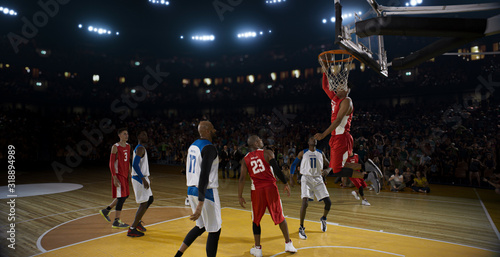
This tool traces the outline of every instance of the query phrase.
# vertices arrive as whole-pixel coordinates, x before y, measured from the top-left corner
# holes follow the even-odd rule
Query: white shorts
[[[141,203],[147,202],[152,195],[151,184],[148,177],[145,177],[150,186],[148,189],[145,189],[143,184],[140,183],[136,180],[132,178],[132,180],[131,178],[133,188],[135,195],[136,202],[140,204]]]
[[[196,221],[196,225],[200,228],[206,227],[205,228],[207,232],[216,232],[220,230],[222,222],[221,215],[221,208],[219,196],[217,187],[212,189],[207,189],[207,191],[201,215]],[[188,197],[191,208],[193,213],[194,213],[199,202],[198,199],[198,192],[196,187],[189,187],[188,192]]]
[[[314,176],[302,175],[301,182],[301,198],[308,198],[312,199],[314,193],[314,195],[318,201],[326,197],[330,197],[327,189],[324,183],[322,176]]]

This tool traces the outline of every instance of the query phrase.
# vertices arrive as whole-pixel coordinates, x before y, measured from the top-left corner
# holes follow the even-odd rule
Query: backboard
[[[369,67],[383,76],[388,77],[388,67],[395,69],[404,69],[412,67],[465,44],[479,38],[500,33],[500,12],[493,17],[475,18],[419,17],[413,15],[441,14],[465,12],[475,12],[500,10],[500,3],[482,3],[459,5],[435,6],[381,6],[374,0],[366,0],[372,9],[368,12],[363,14],[357,13],[347,13],[342,10],[341,0],[335,0],[335,43],[350,53]],[[395,58],[388,63],[386,50],[384,46],[384,35],[428,37],[439,37],[440,39],[417,51],[411,52],[408,56]],[[343,24],[343,19],[351,16],[355,19],[349,24]]]

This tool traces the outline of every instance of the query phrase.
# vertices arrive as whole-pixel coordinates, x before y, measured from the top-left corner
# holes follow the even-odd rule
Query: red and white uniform
[[[117,177],[120,182],[121,186],[119,187],[115,187],[113,180],[111,181],[113,198],[125,197],[129,196],[129,182],[128,178],[129,174],[129,170],[131,154],[130,146],[127,142],[125,148],[118,143],[116,143],[117,151],[115,161],[111,160],[113,164],[111,170],[112,175]]]
[[[354,185],[359,189],[361,187],[366,188],[367,186],[363,178],[349,178]],[[347,161],[349,163],[358,163],[359,161],[359,156],[356,154],[354,154],[354,155],[348,158]]]
[[[351,122],[353,114],[353,110],[349,115],[343,117],[338,127],[332,132],[331,137],[329,143],[331,150],[331,157],[330,166],[334,173],[338,173],[344,165],[348,157],[352,154],[353,148],[353,139],[349,132],[350,132]],[[330,90],[328,84],[328,80],[325,74],[323,74],[323,81],[322,85],[325,92],[331,100],[332,112],[331,119],[332,124],[337,118],[341,102],[346,98],[339,99],[334,92]]]
[[[258,225],[267,208],[275,224],[279,224],[285,220],[283,213],[281,200],[279,194],[278,189],[272,168],[266,161],[264,157],[264,150],[259,149],[247,154],[244,158],[252,183],[251,188],[252,215],[254,223]]]

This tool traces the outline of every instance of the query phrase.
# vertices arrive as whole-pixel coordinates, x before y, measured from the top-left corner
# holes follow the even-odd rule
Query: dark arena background
[[[415,15],[425,22],[400,24],[391,31],[373,29],[370,38],[382,35],[388,63],[388,76],[384,76],[364,59],[354,61],[348,68],[354,112],[350,134],[354,140],[354,149],[363,164],[370,159],[382,169],[381,191],[364,190],[370,206],[363,205],[352,194],[356,189],[348,179],[338,179],[330,174],[324,178],[332,203],[326,232],[321,231],[319,222],[325,204],[316,200],[309,202],[305,224],[308,240],[300,239],[298,233],[301,204],[301,186],[290,172],[290,166],[311,137],[326,130],[331,123],[331,102],[321,87],[323,74],[318,55],[325,51],[345,48],[337,43],[336,22],[351,27],[376,15],[371,0],[342,0],[342,18],[337,17],[333,0],[209,0],[205,1],[169,0],[102,1],[90,0],[0,1],[0,252],[1,256],[174,256],[194,223],[188,219],[193,212],[186,204],[186,151],[199,136],[197,128],[200,121],[210,120],[217,131],[213,143],[221,153],[227,148],[228,155],[219,165],[219,192],[222,211],[222,226],[217,256],[249,256],[253,243],[249,178],[245,187],[246,208],[241,207],[238,200],[239,162],[249,151],[247,138],[255,134],[262,138],[266,149],[271,149],[291,185],[291,196],[287,197],[278,181],[283,209],[297,256],[500,256],[500,38],[498,29],[500,10],[493,0],[378,0],[380,6],[418,9],[427,6],[488,6],[487,10],[433,14],[428,8]],[[138,145],[138,132],[146,131],[150,141],[145,145],[149,160],[151,187],[155,200],[142,219],[147,230],[146,235],[138,238],[127,237],[127,229],[112,228],[99,212],[112,202],[110,162],[111,146],[120,140],[116,133],[119,128],[127,128],[132,151]],[[264,256],[286,256],[281,232],[267,213],[262,220],[262,250]],[[437,17],[461,21],[446,23],[455,34],[442,36],[419,27]],[[138,207],[130,185],[130,197],[124,204],[120,220],[132,225]],[[205,256],[206,232],[182,256]],[[418,171],[428,180],[430,192],[415,192],[411,187]],[[410,67],[396,66],[398,58],[414,54],[426,59]],[[398,192],[388,182],[397,168],[408,186]],[[330,158],[329,136],[318,142],[317,147]],[[364,45],[377,55],[380,42],[375,39]],[[485,27],[481,33],[474,33],[472,23]],[[441,41],[446,37],[457,39],[448,44]],[[358,38],[348,36],[347,42],[357,42]]]

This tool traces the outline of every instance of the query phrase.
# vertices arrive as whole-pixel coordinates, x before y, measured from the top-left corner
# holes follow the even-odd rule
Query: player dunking
[[[322,88],[331,100],[332,113],[331,116],[331,125],[322,133],[318,133],[313,137],[317,140],[321,140],[331,133],[331,137],[329,143],[331,149],[330,166],[332,168],[334,176],[339,177],[364,178],[364,172],[361,173],[362,165],[355,163],[345,163],[349,156],[353,154],[353,139],[349,132],[350,132],[351,122],[353,114],[353,104],[351,98],[347,96],[350,92],[348,84],[343,87],[339,87],[335,93],[329,89],[327,74],[323,74]],[[382,173],[376,165],[369,159],[363,168],[367,171],[376,172],[378,178],[374,179],[371,181],[376,192],[379,193],[380,189],[380,184],[379,179],[383,177]]]
[[[135,193],[136,202],[140,204],[133,222],[128,231],[127,236],[132,237],[138,237],[143,236],[146,229],[141,223],[142,218],[151,204],[153,203],[154,199],[150,185],[149,175],[150,177],[147,151],[144,146],[148,141],[148,136],[146,131],[141,131],[138,135],[138,144],[135,149],[133,155],[132,185]]]
[[[130,171],[130,146],[127,142],[129,136],[126,128],[122,128],[118,130],[118,134],[120,141],[112,146],[109,164],[112,177],[112,196],[114,199],[110,205],[106,208],[101,210],[100,214],[110,223],[109,213],[112,208],[116,206],[115,211],[115,218],[112,224],[112,228],[117,228],[124,229],[129,227],[129,225],[124,223],[120,220],[120,216],[123,205],[129,194],[129,184],[128,179]]]
[[[251,152],[246,155],[241,162],[241,173],[239,181],[238,194],[240,205],[244,208],[245,200],[242,195],[247,174],[249,174],[252,182],[251,191],[253,226],[253,230],[255,245],[250,249],[250,253],[257,257],[262,257],[262,250],[260,242],[261,232],[260,221],[267,208],[275,224],[279,224],[281,230],[285,239],[285,251],[294,253],[297,252],[290,238],[287,223],[283,213],[282,206],[276,182],[275,174],[285,185],[284,189],[290,197],[290,190],[287,181],[276,160],[273,152],[269,150],[263,150],[264,144],[258,136],[254,135],[249,138],[247,142]]]
[[[209,233],[206,245],[206,252],[208,257],[216,256],[221,229],[222,220],[221,217],[221,208],[218,190],[218,169],[219,161],[216,147],[211,143],[214,137],[216,131],[213,126],[209,121],[201,121],[198,127],[200,138],[193,143],[189,148],[186,163],[186,175],[187,181],[189,202],[193,213],[190,217],[191,220],[196,221],[196,225],[186,236],[175,257],[180,257],[195,240],[207,230]]]
[[[308,140],[309,148],[300,152],[292,165],[290,173],[294,175],[297,164],[300,162],[301,183],[301,192],[302,204],[300,212],[300,218],[299,237],[302,239],[308,239],[305,233],[304,222],[309,199],[313,198],[313,194],[315,195],[317,200],[325,203],[323,215],[320,219],[321,223],[321,230],[326,233],[327,227],[327,218],[331,205],[331,200],[327,189],[323,180],[323,168],[329,166],[329,163],[326,157],[320,150],[316,149],[317,140],[312,137]]]

